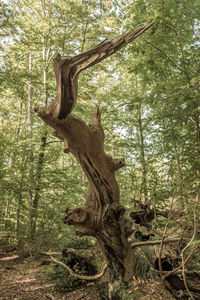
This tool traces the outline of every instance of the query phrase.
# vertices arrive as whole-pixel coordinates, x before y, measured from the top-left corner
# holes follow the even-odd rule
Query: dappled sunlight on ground
[[[15,260],[19,258],[19,256],[17,255],[13,255],[15,256],[12,256],[0,258],[0,261],[6,261]]]
[[[0,300],[45,300],[49,299],[60,300],[76,300],[80,299],[89,300],[96,300],[100,299],[96,295],[91,293],[88,286],[79,287],[78,289],[69,293],[60,293],[53,290],[53,284],[47,280],[45,269],[45,267],[41,265],[41,261],[36,261],[32,259],[23,259],[14,252],[8,254],[8,253],[1,251],[0,256]]]
[[[24,283],[28,283],[32,282],[36,280],[36,278],[31,278],[33,279],[30,278],[26,278],[28,279],[16,280],[15,283],[19,283],[23,284]]]
[[[33,286],[26,288],[25,287],[25,291],[34,291],[40,289],[47,289],[53,286],[53,284],[49,284],[48,283],[41,285],[37,286]]]

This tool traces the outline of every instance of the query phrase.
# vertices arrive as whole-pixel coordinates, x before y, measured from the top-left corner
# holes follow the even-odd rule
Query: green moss
[[[85,283],[85,281],[77,279],[69,274],[69,272],[61,266],[53,265],[51,265],[46,268],[46,271],[48,280],[54,284],[54,288],[56,291],[63,292],[69,292],[76,289],[79,286]],[[74,270],[76,272],[81,274],[80,269],[77,264]],[[60,260],[64,262],[64,259],[60,259]]]

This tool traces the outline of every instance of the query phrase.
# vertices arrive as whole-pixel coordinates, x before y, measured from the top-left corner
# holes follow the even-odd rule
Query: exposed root
[[[58,260],[57,260],[53,257],[50,255],[51,260],[56,264],[60,265],[66,269],[67,269],[71,276],[72,276],[78,279],[82,280],[86,280],[91,281],[99,279],[104,275],[107,269],[108,265],[106,263],[103,267],[100,273],[92,276],[81,275],[74,272],[73,271],[71,268],[62,262]]]

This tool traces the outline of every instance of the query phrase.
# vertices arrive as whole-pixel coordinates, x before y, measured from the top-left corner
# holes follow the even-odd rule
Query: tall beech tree
[[[86,200],[84,207],[72,209],[68,206],[66,210],[66,215],[63,220],[67,225],[74,225],[77,234],[81,235],[88,235],[96,238],[100,246],[107,261],[110,272],[110,281],[111,285],[109,290],[111,299],[120,299],[120,295],[124,294],[124,279],[134,274],[128,274],[130,271],[130,255],[131,249],[126,237],[122,224],[122,221],[125,210],[120,204],[119,189],[114,173],[125,165],[124,159],[117,159],[105,154],[104,149],[104,132],[101,124],[99,107],[97,105],[92,114],[88,125],[71,114],[76,102],[78,90],[78,76],[80,72],[108,57],[129,43],[140,35],[151,26],[154,22],[148,24],[115,38],[111,41],[104,41],[98,45],[72,58],[62,56],[58,54],[54,61],[54,65],[57,87],[57,94],[54,100],[48,107],[41,109],[36,108],[35,110],[43,121],[54,129],[54,135],[64,141],[64,152],[67,153],[71,152],[81,166],[89,182],[89,187]]]

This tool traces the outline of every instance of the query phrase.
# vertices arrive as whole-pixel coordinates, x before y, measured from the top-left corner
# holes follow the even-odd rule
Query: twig
[[[181,224],[179,225],[175,228],[170,231],[169,233],[165,234],[164,238],[166,238],[178,230],[181,226]]]
[[[80,300],[86,297],[91,293],[89,292],[86,294],[84,294],[79,298],[76,300]]]
[[[182,229],[182,233],[181,233],[179,246],[180,248],[181,243],[183,240],[184,239],[185,227]]]
[[[163,247],[163,243],[164,245],[165,241],[164,239],[170,234],[166,234],[170,219],[171,219],[172,215],[172,211],[174,203],[174,198],[177,187],[176,186],[171,204],[170,209],[168,216],[167,222],[164,229],[161,242],[160,245],[158,259],[159,273],[165,287],[166,287],[175,297],[174,292],[169,283],[166,281],[164,275],[163,277],[162,268],[161,258]],[[169,232],[172,233],[172,232],[173,231]],[[179,240],[180,242],[180,239]]]
[[[178,270],[182,268],[183,264],[180,265],[180,266],[174,269],[166,274],[163,279],[165,279],[172,274],[176,273]],[[187,262],[188,262],[192,255],[196,250],[196,248],[197,250],[199,246],[198,245],[194,248],[193,249],[190,254],[189,254],[184,262],[185,265]]]
[[[146,40],[145,41],[146,43],[150,45],[157,50],[163,54],[163,56],[165,56],[172,64],[173,65],[178,69],[183,72],[185,72],[182,68],[177,65],[168,55],[159,48],[158,47],[154,45],[150,42]]]
[[[158,259],[158,263],[160,276],[163,281],[163,282],[166,286],[166,283],[163,277],[162,271],[162,267],[161,258],[163,246],[164,242],[165,242],[164,239],[170,235],[168,234],[166,234],[170,219],[171,219],[172,215],[172,211],[174,203],[174,198],[176,190],[177,189],[175,189],[173,197],[171,204],[170,209],[168,216],[167,222],[164,229],[160,245]]]
[[[58,140],[54,141],[50,141],[45,144],[57,143],[61,143],[61,141],[56,141]]]
[[[86,39],[87,30],[88,24],[88,22],[86,22],[83,34],[83,39],[81,47],[81,52],[80,50],[81,54],[83,51]]]
[[[162,267],[161,258],[162,252],[164,241],[166,235],[167,229],[169,224],[170,216],[169,216],[166,224],[164,229],[161,241],[159,250],[158,261],[159,271],[161,279],[163,280]],[[165,282],[164,283],[165,285]]]
[[[193,271],[185,271],[186,274],[191,274],[200,276],[200,272],[199,272],[195,270]],[[178,270],[175,272],[172,273],[174,274],[178,274],[178,275],[182,274],[182,270]],[[165,274],[168,274],[170,272],[168,271],[163,271],[165,270],[161,271]]]
[[[67,252],[75,253],[79,255],[81,255],[83,251],[85,252],[92,253],[93,255],[93,250],[87,249],[80,249],[68,248],[63,249]],[[50,255],[62,255],[62,253],[60,252],[41,252],[41,254]]]
[[[72,276],[79,279],[84,280],[96,280],[102,277],[105,273],[107,269],[108,265],[106,263],[103,267],[101,272],[100,273],[93,276],[90,276],[80,275],[76,273],[74,273],[72,269],[68,266],[62,262],[57,260],[53,257],[50,255],[51,260],[56,264],[60,265],[66,269],[67,269],[71,276]]]
[[[194,298],[191,293],[188,287],[185,274],[185,267],[186,261],[184,261],[184,253],[186,249],[190,247],[190,246],[194,240],[197,234],[197,219],[196,212],[194,209],[194,228],[193,235],[190,241],[189,242],[184,248],[181,252],[182,266],[183,266],[182,270],[182,274],[184,283],[186,290],[192,299],[194,300]],[[199,247],[197,246],[196,246],[196,247],[192,249],[195,250]],[[191,253],[195,252],[193,251],[191,251],[190,255],[191,257]]]

